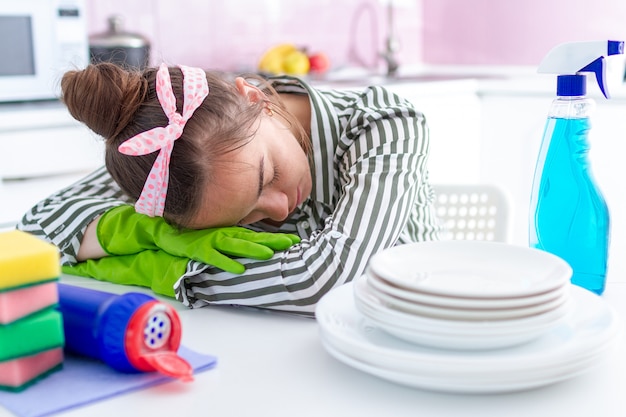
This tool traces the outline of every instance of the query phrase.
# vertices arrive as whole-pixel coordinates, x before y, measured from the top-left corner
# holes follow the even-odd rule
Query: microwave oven
[[[89,63],[89,52],[84,0],[9,0],[0,2],[0,102],[16,102],[58,99],[60,92],[60,81],[64,71],[83,67]]]

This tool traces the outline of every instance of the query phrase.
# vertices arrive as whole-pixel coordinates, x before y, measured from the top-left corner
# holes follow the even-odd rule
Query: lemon
[[[284,65],[285,59],[289,54],[298,51],[296,46],[292,44],[280,44],[269,49],[262,55],[258,67],[260,71],[272,74],[281,74],[285,73]]]
[[[295,75],[304,75],[308,73],[310,68],[310,64],[308,56],[303,52],[298,50],[288,53],[285,57],[283,63],[283,69],[286,74]]]

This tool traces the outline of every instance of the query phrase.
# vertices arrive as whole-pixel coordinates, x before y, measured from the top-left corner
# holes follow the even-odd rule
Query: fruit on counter
[[[322,53],[317,53],[309,55],[305,48],[299,48],[291,43],[286,43],[272,47],[265,52],[259,61],[258,70],[264,73],[275,75],[283,74],[300,76],[305,75],[311,72],[321,73],[327,70],[329,66],[329,61],[326,55]]]
[[[321,52],[317,52],[309,55],[310,71],[316,73],[324,73],[329,69],[330,65],[330,61],[328,57],[325,53]]]
[[[286,55],[283,62],[283,69],[286,74],[297,75],[304,75],[308,73],[310,68],[309,58],[303,51],[297,50]]]
[[[297,75],[304,75],[308,73],[310,65],[308,57],[305,51],[292,44],[285,43],[275,46],[266,51],[263,55],[259,63],[258,68],[260,71],[274,75],[282,74]]]
[[[298,51],[297,47],[291,44],[281,44],[271,48],[264,53],[259,63],[258,68],[260,71],[272,74],[281,74],[285,72],[283,68],[285,57],[291,53]]]

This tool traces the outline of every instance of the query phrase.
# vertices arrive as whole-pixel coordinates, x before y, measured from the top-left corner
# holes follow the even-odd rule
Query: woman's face
[[[204,189],[203,206],[190,227],[199,228],[250,224],[262,220],[282,222],[310,195],[312,187],[312,180],[307,156],[294,135],[276,114],[272,116],[264,112],[255,126],[256,132],[251,140],[243,146],[222,156],[212,173],[211,179]]]

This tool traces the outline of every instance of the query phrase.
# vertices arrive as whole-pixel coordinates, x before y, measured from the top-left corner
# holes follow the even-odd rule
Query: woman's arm
[[[90,259],[99,259],[108,255],[101,246],[97,237],[96,231],[98,222],[100,216],[91,221],[85,230],[76,258],[80,262]]]
[[[125,196],[104,168],[100,168],[80,181],[65,188],[38,203],[24,215],[17,228],[35,235],[56,245],[61,250],[61,261],[63,265],[72,265],[79,261],[90,258],[97,258],[103,255],[98,249],[97,239],[95,235],[95,220],[103,213],[109,209],[127,202]]]

